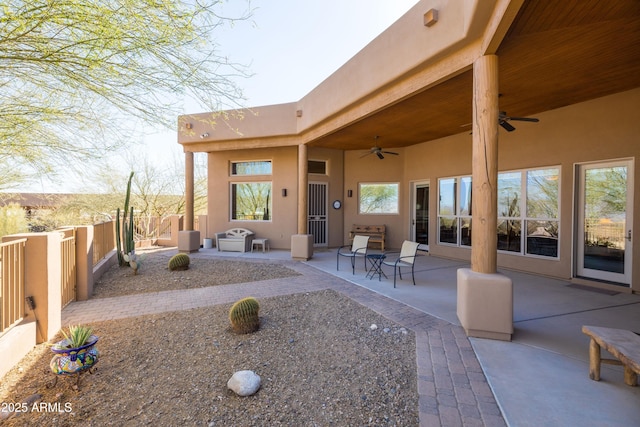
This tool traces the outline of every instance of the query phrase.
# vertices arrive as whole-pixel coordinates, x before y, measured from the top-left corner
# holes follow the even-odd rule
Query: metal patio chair
[[[402,245],[401,250],[396,258],[388,259],[383,260],[382,265],[390,266],[394,268],[394,289],[396,286],[396,274],[399,274],[401,281],[402,277],[401,268],[411,268],[412,279],[414,287],[416,285],[415,280],[414,272],[415,260],[418,255],[417,252],[419,243],[405,240]],[[386,253],[386,255],[393,254],[391,253]]]
[[[351,260],[352,274],[355,274],[355,257],[362,257],[365,265],[365,271],[366,269],[366,259],[368,243],[370,237],[361,235],[355,235],[353,241],[351,245],[345,245],[339,248],[337,254],[337,270],[339,270],[339,265],[340,257],[349,257]],[[349,251],[344,250],[350,247]]]

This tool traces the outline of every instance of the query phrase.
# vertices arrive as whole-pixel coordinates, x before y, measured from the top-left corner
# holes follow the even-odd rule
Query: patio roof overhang
[[[529,0],[524,2],[496,51],[499,61],[500,109],[510,115],[523,117],[612,94],[640,87],[640,2],[635,0],[619,0],[611,3],[594,0],[566,0],[561,2],[541,0]],[[372,146],[374,136],[379,135],[385,148],[404,147],[457,134],[472,129],[464,125],[472,123],[472,69],[470,68],[432,87],[427,88],[326,134],[308,141],[308,145],[349,150],[366,150]]]
[[[449,57],[443,59],[436,54],[391,80],[368,82],[372,77],[350,62],[299,102],[256,108],[245,133],[240,120],[224,130],[220,125],[212,139],[198,138],[198,132],[179,132],[179,141],[187,151],[215,151],[305,144],[309,146],[349,150],[367,150],[373,145],[375,136],[380,136],[383,148],[404,147],[470,131],[473,94],[472,68],[474,59],[483,54],[497,54],[499,62],[500,109],[511,116],[525,117],[596,98],[640,87],[640,0],[618,0],[611,2],[596,0],[566,0],[561,2],[542,0],[495,0],[493,4],[483,0],[475,3],[474,16],[464,18],[473,21],[465,37],[449,42]],[[389,44],[384,33],[363,51],[369,67],[376,64],[371,60],[389,54]],[[340,89],[359,86],[360,95],[355,100],[336,107],[328,106],[333,98],[339,98]],[[413,21],[401,21],[392,26],[395,44],[407,24],[414,25]],[[181,116],[180,123],[191,120],[199,115]],[[460,10],[472,3],[456,3]],[[426,11],[412,9],[413,17]],[[231,131],[237,125],[240,132]],[[321,115],[316,110],[325,108]]]

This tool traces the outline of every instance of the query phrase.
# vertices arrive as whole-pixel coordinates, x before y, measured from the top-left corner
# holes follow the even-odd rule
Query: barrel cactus
[[[187,270],[189,267],[190,259],[188,255],[183,253],[179,253],[170,258],[168,265],[169,270],[173,271],[178,270]]]
[[[245,334],[257,331],[260,325],[259,314],[259,303],[254,297],[248,297],[235,302],[232,306],[229,313],[229,318],[231,325],[233,331],[239,334]]]

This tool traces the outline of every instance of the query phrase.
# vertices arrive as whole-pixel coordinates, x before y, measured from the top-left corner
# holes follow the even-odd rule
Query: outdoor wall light
[[[434,25],[434,24],[438,22],[438,10],[436,9],[430,9],[429,11],[424,14],[424,25],[428,27],[430,27]]]
[[[209,136],[209,134],[208,133],[204,133],[200,135],[200,138],[203,139]]]
[[[284,188],[282,190],[282,197],[287,197],[287,190],[288,189]]]
[[[347,192],[347,197],[351,198],[353,194],[353,192],[350,188]]]

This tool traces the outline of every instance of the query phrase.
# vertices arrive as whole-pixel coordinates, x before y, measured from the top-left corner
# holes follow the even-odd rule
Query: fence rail
[[[68,304],[76,299],[76,286],[77,282],[76,275],[76,242],[75,229],[65,230],[65,236],[61,242],[61,285],[62,307],[64,307]]]
[[[27,238],[4,243],[0,243],[0,335],[19,322],[23,319],[25,310],[25,286],[24,282],[25,272],[25,246]]]
[[[93,265],[95,266],[115,248],[115,221],[108,221],[93,225],[94,229],[93,246]]]

